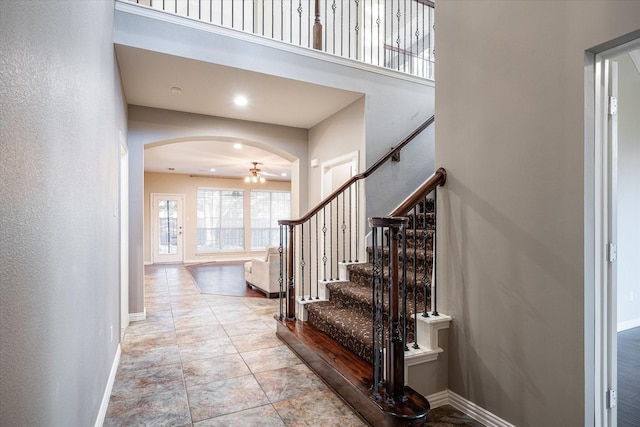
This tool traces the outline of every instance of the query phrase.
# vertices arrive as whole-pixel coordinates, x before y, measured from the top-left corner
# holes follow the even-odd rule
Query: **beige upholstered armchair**
[[[267,298],[273,298],[279,296],[280,286],[279,282],[280,268],[280,261],[279,248],[275,246],[267,246],[263,257],[255,257],[244,264],[245,278],[247,285],[256,288],[266,294]]]

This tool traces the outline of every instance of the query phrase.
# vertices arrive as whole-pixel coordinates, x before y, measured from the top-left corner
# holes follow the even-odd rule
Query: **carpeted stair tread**
[[[364,264],[353,264],[348,267],[351,281],[363,286],[371,286],[373,278],[373,266],[369,263]],[[406,275],[408,291],[412,290],[414,283],[414,279],[417,288],[420,289],[424,288],[425,281],[428,286],[431,282],[431,276],[421,271],[417,272],[408,269]],[[388,268],[383,273],[386,279],[388,276]],[[369,293],[371,293],[371,289],[369,287]]]
[[[372,313],[372,291],[370,287],[366,287],[352,282],[342,282],[331,284],[327,286],[330,289],[331,301],[343,307],[347,307],[356,309],[363,313],[368,314]],[[407,292],[407,308],[409,315],[413,315],[413,292]],[[424,305],[423,306],[424,297],[422,291],[420,291],[417,296],[416,300],[417,306],[417,311],[422,312]],[[385,310],[388,307],[388,298],[384,303]]]
[[[367,361],[371,362],[372,332],[372,321],[371,314],[365,314],[358,310],[351,307],[346,307],[335,304],[329,301],[324,301],[311,304],[307,306],[309,322],[318,329],[330,336],[343,346],[347,348],[360,357]]]

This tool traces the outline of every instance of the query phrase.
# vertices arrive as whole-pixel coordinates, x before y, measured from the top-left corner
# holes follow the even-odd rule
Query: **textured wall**
[[[0,425],[5,426],[89,426],[95,424],[118,343],[119,319],[118,249],[118,127],[125,124],[114,60],[112,40],[113,3],[108,1],[2,1],[0,5],[0,193],[2,197],[0,241]]]
[[[437,130],[436,162],[448,170],[448,179],[439,203],[439,254],[441,310],[454,318],[450,332],[449,389],[518,426],[573,426],[593,424],[593,373],[586,368],[595,351],[584,331],[592,331],[594,307],[585,306],[594,291],[585,287],[585,161],[594,157],[585,151],[585,98],[585,50],[640,28],[640,1],[547,2],[529,1],[465,1],[438,2],[437,90],[436,101]]]

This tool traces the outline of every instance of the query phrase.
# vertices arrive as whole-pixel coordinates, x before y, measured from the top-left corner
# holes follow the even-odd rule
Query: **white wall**
[[[593,425],[593,335],[593,289],[585,287],[585,211],[593,208],[585,197],[586,161],[593,162],[593,154],[585,151],[587,133],[585,101],[590,95],[585,92],[585,50],[640,28],[640,2],[628,1],[555,2],[462,0],[437,2],[437,77],[436,109],[437,125],[436,164],[448,170],[447,184],[439,194],[438,265],[442,311],[454,317],[449,335],[449,389],[517,426],[565,425]]]
[[[0,5],[0,93],[0,193],[3,199],[0,232],[0,346],[0,426],[91,426],[96,423],[119,342],[119,263],[118,172],[119,154],[118,131],[126,132],[126,119],[113,50],[113,3],[79,1],[47,2],[2,1]]]
[[[619,64],[618,126],[618,238],[617,282],[618,296],[617,304],[618,330],[640,326],[640,119],[640,73],[632,61],[628,53],[615,59]]]

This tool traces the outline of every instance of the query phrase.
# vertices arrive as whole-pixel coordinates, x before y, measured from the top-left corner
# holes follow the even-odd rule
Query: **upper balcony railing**
[[[142,5],[221,26],[228,27],[300,46],[317,49],[329,53],[433,80],[435,63],[434,26],[434,3],[429,0],[126,0]]]

